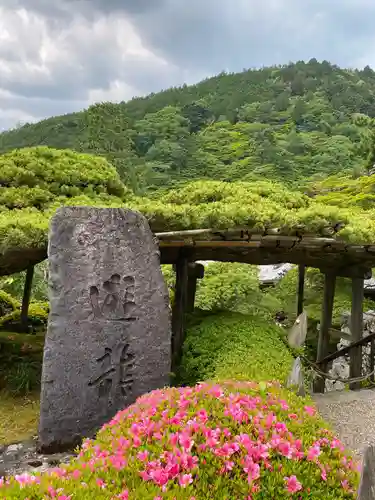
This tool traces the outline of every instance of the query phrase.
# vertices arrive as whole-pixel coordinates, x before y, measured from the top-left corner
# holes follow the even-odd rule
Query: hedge
[[[296,191],[291,191],[279,184],[267,181],[230,183],[215,181],[198,181],[160,196],[156,199],[138,198],[122,184],[113,168],[104,159],[76,153],[50,151],[46,148],[32,148],[21,154],[22,168],[15,165],[21,152],[10,153],[5,162],[0,156],[0,166],[10,164],[0,178],[0,256],[13,249],[45,248],[47,243],[47,233],[49,222],[57,207],[64,205],[86,205],[102,207],[126,207],[138,210],[147,217],[154,232],[200,228],[211,228],[226,229],[239,226],[264,230],[277,227],[281,234],[290,234],[294,232],[327,235],[327,227],[339,227],[338,237],[352,243],[370,244],[375,242],[375,211],[370,204],[369,211],[357,206],[338,206],[325,203],[323,198],[315,199]],[[62,162],[64,172],[52,174],[46,167],[46,177],[38,179],[47,162],[48,154]],[[82,164],[82,175],[73,172],[79,172]],[[21,168],[21,173],[16,169]]]
[[[212,378],[219,379],[237,379],[258,381],[271,380],[285,381],[291,368],[293,358],[287,347],[281,339],[279,327],[256,316],[248,316],[235,313],[208,314],[188,329],[187,337],[184,344],[180,375],[182,383],[193,384],[200,381]]]

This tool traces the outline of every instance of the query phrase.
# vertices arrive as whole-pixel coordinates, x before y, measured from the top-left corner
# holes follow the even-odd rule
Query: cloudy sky
[[[76,0],[0,0],[0,131],[17,124],[82,109],[91,103],[106,100],[119,101],[186,82],[191,83],[224,70],[239,71],[245,68],[282,63],[315,57],[348,67],[375,66],[375,0]]]

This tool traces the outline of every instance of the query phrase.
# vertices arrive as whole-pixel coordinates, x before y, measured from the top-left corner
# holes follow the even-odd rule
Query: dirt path
[[[313,398],[322,417],[332,425],[341,441],[360,458],[365,448],[370,444],[375,444],[375,389],[370,390],[333,392],[322,395],[314,395]]]

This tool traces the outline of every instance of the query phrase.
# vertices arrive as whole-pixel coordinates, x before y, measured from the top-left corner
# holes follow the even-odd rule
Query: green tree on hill
[[[266,175],[273,180],[298,184],[306,178],[319,174],[327,175],[360,172],[364,161],[375,162],[363,137],[372,135],[372,120],[375,116],[375,74],[369,67],[362,70],[344,70],[325,61],[321,63],[314,60],[233,74],[222,73],[192,86],[185,85],[119,104],[99,103],[82,112],[56,117],[0,134],[0,153],[16,148],[42,145],[58,148],[66,148],[103,156],[115,166],[122,180],[140,195],[183,182],[210,177],[216,179],[234,180],[262,178]],[[361,125],[351,117],[356,114],[362,114],[368,121]],[[296,140],[290,147],[289,140],[297,134],[302,137],[297,147]],[[357,148],[362,137],[362,147]],[[267,133],[259,134],[265,128]]]

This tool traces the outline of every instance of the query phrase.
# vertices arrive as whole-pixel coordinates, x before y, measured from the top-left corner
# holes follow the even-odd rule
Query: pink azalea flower
[[[182,474],[179,478],[179,485],[184,488],[186,487],[193,482],[192,474]]]
[[[28,473],[26,473],[19,475],[15,475],[15,480],[19,483],[21,487],[23,487],[30,484],[35,483],[37,479],[36,476],[27,474]]]
[[[148,451],[146,450],[144,451],[142,451],[137,454],[137,457],[140,461],[145,462],[147,460],[148,456]]]
[[[313,445],[308,451],[307,455],[307,459],[310,461],[316,461],[317,457],[321,454],[321,451],[320,446],[316,445]]]
[[[286,477],[284,479],[286,483],[286,489],[288,492],[289,493],[295,493],[301,490],[302,490],[302,484],[297,480],[296,476],[292,475],[294,476]]]
[[[313,407],[309,406],[305,406],[304,408],[305,412],[311,416],[314,416],[316,413],[316,409]]]
[[[97,478],[96,480],[96,484],[101,488],[106,488],[106,484],[105,483],[101,478]]]
[[[348,480],[342,480],[341,483],[342,488],[347,491],[349,490],[349,485]]]

